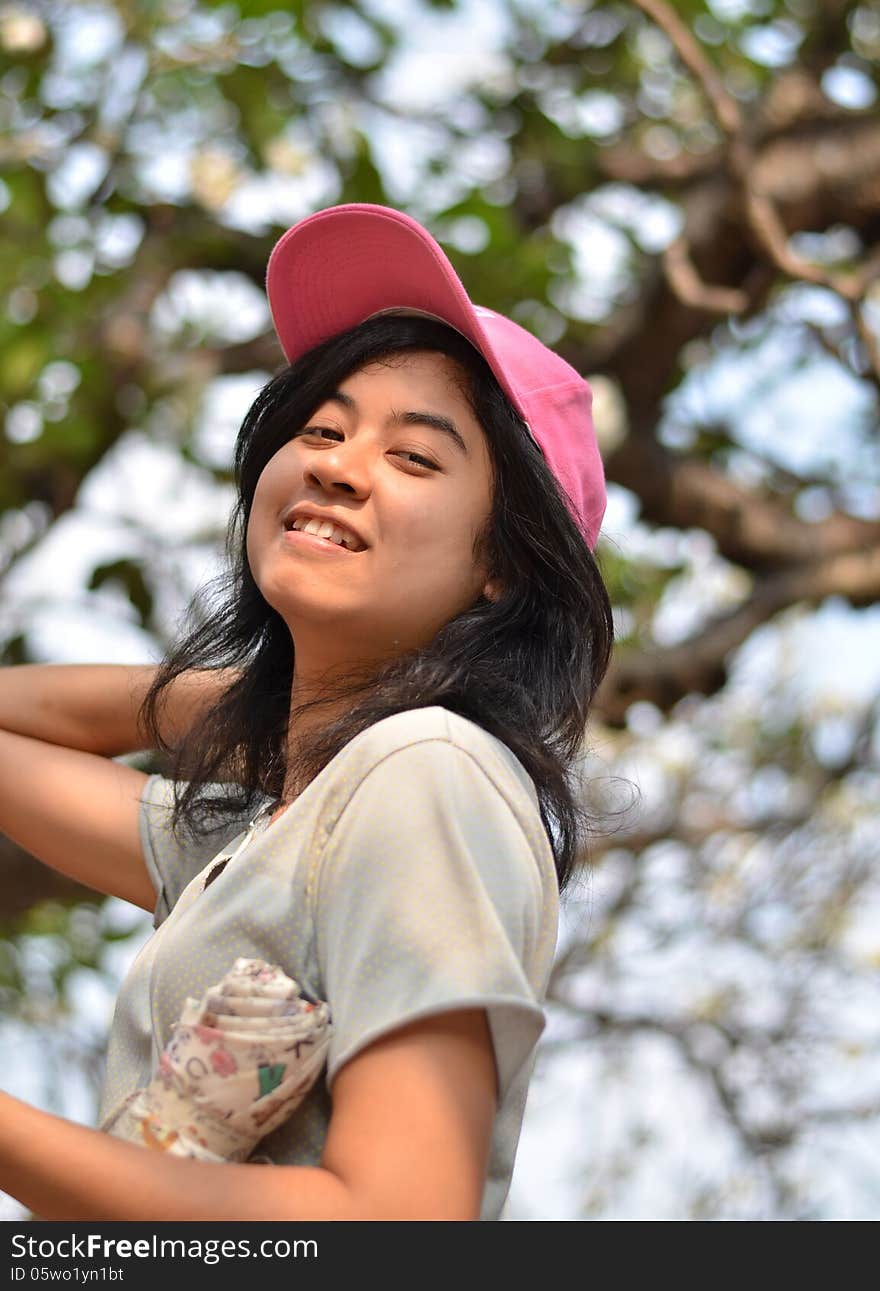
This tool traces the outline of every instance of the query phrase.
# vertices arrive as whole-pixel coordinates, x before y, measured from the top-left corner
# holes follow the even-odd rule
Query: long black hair
[[[612,607],[597,563],[573,519],[542,454],[481,354],[453,328],[421,316],[377,316],[317,346],[267,382],[246,415],[237,438],[234,466],[238,497],[228,525],[225,570],[191,601],[179,636],[159,665],[139,716],[156,749],[171,757],[170,776],[175,781],[172,829],[184,822],[193,838],[252,808],[261,797],[280,797],[285,783],[308,784],[355,735],[384,718],[409,709],[438,705],[467,717],[501,740],[518,758],[534,782],[562,893],[586,847],[592,823],[571,776],[575,761],[582,752],[590,704],[608,666],[613,644]],[[474,560],[488,559],[490,578],[501,582],[499,599],[480,598],[440,629],[428,645],[348,677],[291,710],[295,647],[285,620],[266,601],[253,579],[246,552],[247,525],[257,482],[266,464],[346,377],[371,362],[411,350],[442,352],[458,363],[471,406],[486,436],[494,474],[492,512],[475,541]],[[173,748],[159,730],[159,700],[168,686],[187,669],[235,669],[234,680]],[[343,715],[327,722],[287,758],[289,722],[308,709],[342,701]]]

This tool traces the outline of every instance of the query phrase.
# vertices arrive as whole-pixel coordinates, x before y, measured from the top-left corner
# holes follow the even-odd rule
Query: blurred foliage
[[[775,267],[747,316],[728,320],[698,309],[685,321],[659,309],[662,252],[688,218],[710,248],[735,243],[747,275],[760,257],[741,222],[718,216],[722,132],[705,94],[663,33],[636,4],[359,0],[355,3],[158,1],[72,4],[23,0],[0,9],[0,646],[3,664],[67,657],[45,616],[71,606],[160,650],[172,639],[181,610],[220,546],[229,505],[229,435],[212,448],[209,434],[240,416],[236,379],[256,386],[283,362],[260,297],[270,247],[288,224],[322,205],[359,200],[401,206],[433,228],[475,300],[510,314],[596,378],[597,423],[609,468],[631,431],[644,437],[643,479],[627,481],[632,508],[600,543],[599,557],[616,612],[621,657],[637,659],[683,640],[693,660],[750,593],[761,561],[739,568],[696,523],[653,525],[655,443],[783,505],[786,518],[841,513],[877,519],[876,391],[851,318],[827,290],[801,296]],[[863,990],[880,954],[880,934],[864,913],[875,899],[877,745],[870,707],[834,696],[807,701],[799,688],[795,644],[809,611],[796,605],[777,615],[761,681],[744,665],[720,693],[705,701],[669,672],[669,702],[636,703],[608,728],[597,725],[587,793],[598,813],[614,803],[614,783],[637,783],[643,798],[619,837],[596,840],[592,931],[563,944],[553,1006],[592,1064],[583,1123],[569,1134],[593,1154],[575,1187],[581,1214],[651,1213],[638,1187],[647,1165],[664,1183],[668,1216],[773,1217],[844,1214],[854,1192],[825,1185],[822,1126],[843,1123],[816,1113],[839,1097],[823,1073],[845,1049],[853,1115],[876,1129],[878,1035],[833,1004]],[[803,141],[829,120],[843,149],[846,131],[875,117],[880,29],[877,5],[836,0],[682,0],[674,8],[759,137]],[[148,920],[118,923],[118,903],[38,902],[0,944],[0,1005],[11,1022],[53,1029],[70,1016],[85,973],[110,983],[119,966],[113,951],[146,935]],[[746,414],[819,365],[848,385],[832,448],[797,467],[746,435]],[[877,245],[877,216],[838,191],[794,211],[818,263],[849,266]],[[695,1164],[640,1103],[654,1040],[681,1063],[674,1076],[718,1151]],[[40,593],[27,565],[68,519],[106,526],[85,572],[71,536],[52,547],[66,587]],[[596,1126],[596,1110],[619,1084],[633,1110],[610,1143]],[[728,364],[739,356],[738,400],[712,397]],[[808,389],[785,412],[785,443],[812,400]],[[101,1042],[90,1034],[84,1063],[96,1067]],[[781,335],[791,342],[772,363],[766,357]]]

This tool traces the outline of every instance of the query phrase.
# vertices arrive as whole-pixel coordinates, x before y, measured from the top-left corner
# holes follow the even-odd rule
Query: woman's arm
[[[468,1008],[432,1015],[390,1032],[365,1048],[340,1068],[332,1085],[333,1110],[321,1163],[350,1184],[367,1218],[478,1220],[488,1168],[492,1132],[497,1106],[497,1077],[493,1045],[484,1008]]]
[[[156,893],[145,862],[139,831],[139,800],[148,777],[145,773],[113,760],[0,729],[0,831],[41,862],[96,891],[121,898],[152,912],[156,905]]]
[[[391,1032],[360,1052],[341,1068],[332,1086],[333,1111],[320,1167],[215,1164],[174,1157],[127,1142],[36,1109],[8,1095],[0,1093],[0,1187],[44,1219],[161,1221],[166,1220],[465,1220],[479,1217],[496,1105],[493,1049],[484,1010],[470,1009],[436,1015]]]
[[[119,897],[152,912],[157,897],[144,860],[139,830],[139,803],[147,775],[112,758],[148,746],[138,722],[138,711],[157,668],[153,665],[48,665],[0,667],[0,831],[45,864],[101,893]],[[190,672],[175,679],[163,703],[162,734],[171,745],[196,717],[200,705],[214,702],[235,677],[234,669]]]
[[[77,750],[114,757],[151,747],[138,721],[139,709],[156,673],[156,665],[26,664],[0,667],[0,729]],[[215,701],[237,676],[236,669],[193,670],[175,678],[163,699],[162,736],[172,746],[192,723],[200,708]]]

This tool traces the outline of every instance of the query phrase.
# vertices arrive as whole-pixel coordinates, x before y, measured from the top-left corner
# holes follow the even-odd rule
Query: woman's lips
[[[326,552],[337,552],[348,555],[359,554],[351,551],[342,544],[335,543],[328,539],[322,538],[302,530],[283,530],[283,540],[306,551],[311,550]]]

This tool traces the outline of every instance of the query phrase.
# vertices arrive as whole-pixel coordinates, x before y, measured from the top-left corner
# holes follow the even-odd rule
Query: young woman
[[[0,1185],[45,1218],[164,1219],[499,1218],[507,1194],[556,942],[558,903],[589,828],[570,775],[613,643],[611,608],[593,553],[605,505],[604,477],[591,421],[589,387],[569,365],[508,318],[473,305],[439,245],[415,220],[389,208],[358,204],[321,211],[288,230],[271,255],[268,296],[288,365],[263,389],[242,424],[234,459],[239,498],[229,527],[229,571],[158,668],[31,665],[0,670],[0,828],[38,858],[96,888],[154,911],[155,930],[123,982],[112,1027],[98,1130],[78,1126],[0,1095]],[[272,967],[330,1010],[326,1064],[290,1116],[256,1143],[248,1160],[189,1159],[161,1149],[173,1136],[141,1134],[125,1109],[161,1076],[183,1007],[208,993],[243,959]],[[159,748],[171,759],[169,776],[147,776],[111,758],[138,748]]]

